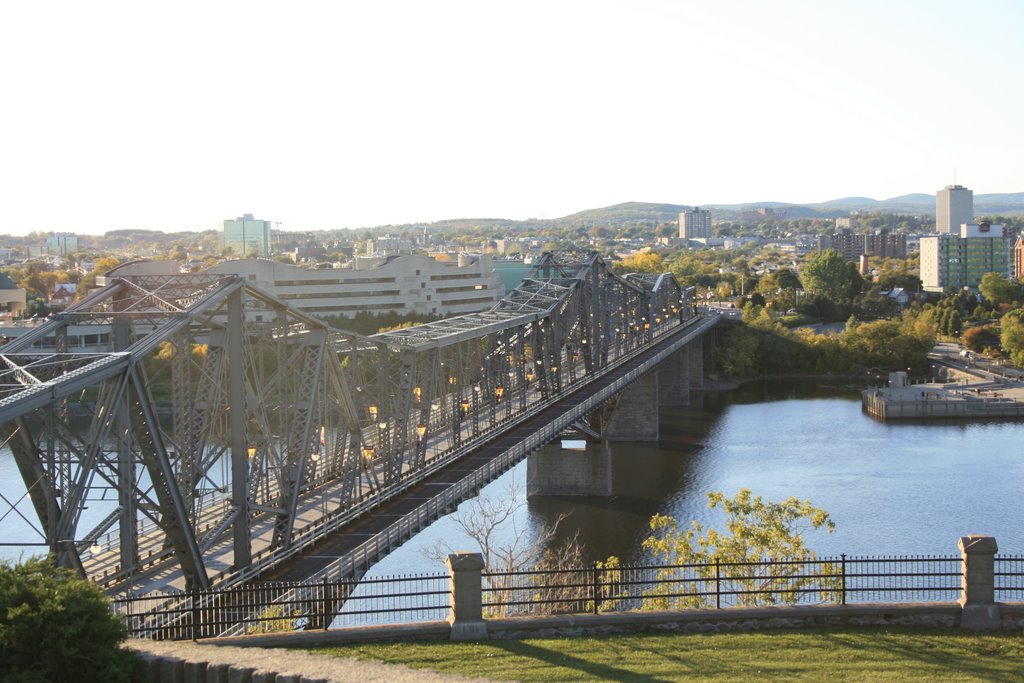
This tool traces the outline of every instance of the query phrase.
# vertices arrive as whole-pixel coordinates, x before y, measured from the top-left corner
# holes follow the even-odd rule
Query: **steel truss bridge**
[[[369,336],[334,329],[250,285],[237,275],[122,276],[0,350],[0,438],[13,455],[31,505],[4,498],[0,518],[18,514],[38,535],[24,542],[44,546],[62,566],[73,568],[113,593],[157,587],[195,589],[240,583],[270,568],[568,394],[606,375],[696,319],[692,289],[683,289],[670,274],[617,276],[599,256],[566,263],[547,253],[513,291],[487,311]],[[68,350],[68,332],[93,326],[101,351],[85,353]],[[600,431],[600,409],[580,428]]]

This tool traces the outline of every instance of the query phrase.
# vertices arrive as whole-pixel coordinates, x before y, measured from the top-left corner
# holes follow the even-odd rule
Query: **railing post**
[[[599,613],[601,598],[601,589],[600,576],[598,562],[594,560],[592,571],[593,601],[593,612],[595,615]]]
[[[327,575],[325,573],[323,580],[323,629],[328,630],[332,621],[333,610],[332,607],[332,601],[329,594],[330,586]]]
[[[716,590],[716,608],[721,610],[721,583],[720,562],[717,558],[715,562]]]
[[[995,599],[994,561],[998,546],[995,538],[987,535],[968,535],[959,539],[958,544],[962,559],[961,595],[958,601],[962,608],[961,627],[966,629],[979,630],[995,629],[1000,627],[1000,611]]]
[[[847,579],[846,566],[846,556],[844,552],[841,556],[841,605],[847,605],[846,592],[846,583]]]
[[[196,636],[197,624],[199,617],[199,611],[196,599],[196,594],[194,590],[190,594],[191,623],[190,626],[191,640],[195,641],[197,640]]]
[[[481,553],[461,552],[447,555],[446,562],[449,571],[450,607],[449,622],[451,626],[450,640],[481,640],[487,638],[487,626],[482,614],[482,571],[485,565]]]

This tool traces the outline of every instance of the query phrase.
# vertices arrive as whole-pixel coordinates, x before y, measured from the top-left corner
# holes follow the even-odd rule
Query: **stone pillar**
[[[1000,628],[1000,611],[995,601],[994,556],[998,549],[995,538],[985,535],[968,535],[959,539],[958,545],[962,557],[961,596],[958,602],[962,608],[961,627],[966,629],[981,630]]]
[[[693,388],[702,388],[704,385],[703,360],[704,337],[690,343],[685,347],[687,354],[689,386]]]
[[[609,441],[657,441],[659,436],[658,405],[658,371],[651,371],[641,377],[624,389],[607,423],[603,428],[603,437]]]
[[[663,406],[688,406],[690,397],[688,347],[684,347],[661,364],[657,369],[658,377],[658,396],[659,404]]]
[[[482,615],[482,607],[481,574],[484,567],[484,562],[481,553],[460,552],[447,555],[446,562],[449,572],[450,602],[451,609],[448,621],[451,626],[450,639],[459,641],[464,640],[481,640],[487,638],[487,627]]]
[[[587,443],[585,450],[563,449],[557,440],[530,453],[527,459],[527,495],[558,495],[607,496],[612,494],[612,476],[611,453],[606,443]]]

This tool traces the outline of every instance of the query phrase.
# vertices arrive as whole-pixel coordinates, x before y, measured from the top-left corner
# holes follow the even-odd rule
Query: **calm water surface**
[[[835,533],[809,532],[807,543],[821,554],[954,554],[959,536],[981,532],[995,536],[1003,553],[1024,554],[1024,506],[1024,424],[1003,422],[982,424],[953,423],[881,424],[861,413],[858,388],[792,380],[751,383],[733,391],[706,395],[694,407],[662,409],[660,442],[654,444],[613,444],[615,495],[611,497],[534,497],[515,519],[520,528],[535,528],[566,514],[561,536],[578,533],[592,560],[614,555],[632,563],[646,560],[640,546],[652,513],[672,514],[685,525],[692,519],[722,528],[720,512],[707,509],[706,493],[717,490],[731,495],[745,486],[766,499],[781,500],[794,495],[828,511],[836,525]],[[432,569],[435,565],[423,558],[422,549],[443,540],[459,550],[473,547],[447,518],[433,525],[375,568],[375,575]],[[503,497],[525,485],[525,462],[485,489],[484,496]]]
[[[567,515],[560,527],[561,537],[578,533],[592,560],[615,555],[630,563],[645,560],[640,547],[650,516],[657,512],[673,515],[685,525],[692,519],[720,526],[721,516],[707,509],[706,492],[721,491],[731,496],[743,486],[772,501],[797,496],[829,511],[836,524],[835,534],[808,533],[808,544],[822,554],[955,554],[957,537],[970,533],[995,535],[1002,552],[1024,555],[1024,423],[952,424],[881,424],[861,414],[858,387],[792,381],[748,384],[735,391],[703,395],[692,407],[664,409],[661,414],[661,440],[653,444],[613,444],[615,495],[611,497],[535,497],[524,503],[502,535],[507,539]],[[373,575],[441,570],[423,551],[441,541],[458,550],[474,549],[450,518],[445,517],[376,566]],[[525,501],[525,461],[486,488],[482,495],[493,500],[517,495]],[[0,494],[12,499],[25,492],[9,452],[0,452]],[[13,535],[25,522],[12,514],[0,522],[0,539]],[[27,505],[19,506],[34,523]]]

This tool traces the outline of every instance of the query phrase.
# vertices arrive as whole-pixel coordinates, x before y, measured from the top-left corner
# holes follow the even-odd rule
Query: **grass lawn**
[[[442,672],[503,681],[659,681],[724,680],[747,681],[759,679],[859,681],[867,680],[970,681],[1024,681],[1024,636],[1018,632],[977,633],[949,630],[882,628],[838,629],[830,630],[700,634],[650,634],[513,641],[361,644],[320,649],[316,653],[381,661]]]

